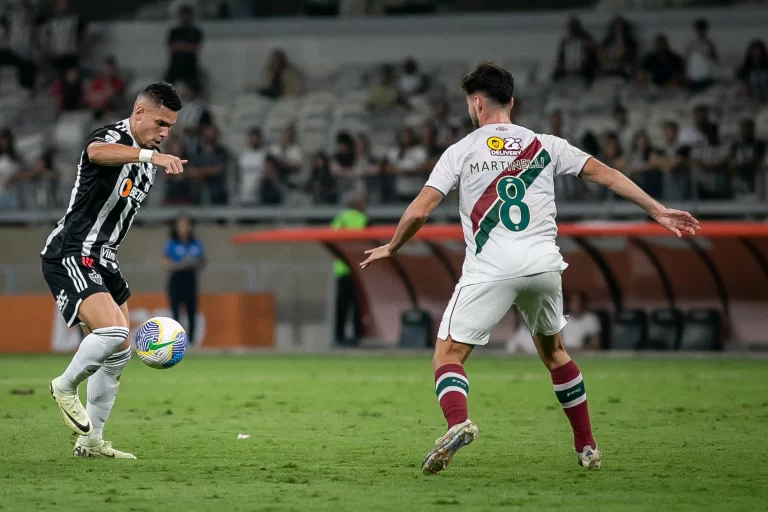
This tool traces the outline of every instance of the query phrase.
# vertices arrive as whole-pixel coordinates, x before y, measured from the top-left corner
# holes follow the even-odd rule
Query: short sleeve
[[[430,175],[426,185],[439,191],[445,196],[452,190],[458,186],[461,169],[455,160],[454,153],[454,146],[450,146],[443,154],[438,161]]]
[[[100,128],[94,131],[90,136],[86,145],[86,147],[94,142],[100,142],[112,144],[122,144],[128,146],[132,146],[134,141],[125,133],[116,129],[113,125],[109,125]]]
[[[550,157],[555,166],[553,175],[558,176],[568,174],[578,176],[586,163],[591,157],[591,155],[580,149],[572,145],[562,138],[550,135],[538,135],[544,147],[547,151],[551,151]]]
[[[174,245],[175,245],[174,241],[169,239],[166,243],[164,251],[164,256],[172,260],[174,255]]]

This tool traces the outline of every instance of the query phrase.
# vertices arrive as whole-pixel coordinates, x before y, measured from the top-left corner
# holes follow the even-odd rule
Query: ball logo
[[[129,178],[125,178],[121,184],[119,190],[119,195],[122,197],[128,197],[133,187],[133,181]]]
[[[512,137],[502,138],[494,136],[487,139],[487,145],[492,156],[518,156],[522,151],[522,139]]]

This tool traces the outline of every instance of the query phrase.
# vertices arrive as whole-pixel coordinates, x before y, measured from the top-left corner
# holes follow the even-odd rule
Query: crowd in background
[[[366,133],[341,131],[335,137],[335,144],[313,153],[305,150],[294,126],[286,126],[278,142],[268,145],[261,126],[253,126],[241,136],[248,142],[245,150],[234,152],[221,143],[220,124],[205,101],[205,78],[199,56],[204,37],[191,6],[180,7],[177,22],[167,35],[168,67],[164,78],[178,86],[184,101],[177,128],[163,150],[189,160],[184,174],[168,180],[163,192],[166,205],[279,205],[301,196],[305,204],[336,205],[353,196],[363,196],[371,203],[403,203],[415,197],[442,152],[473,129],[464,111],[453,109],[412,57],[399,63],[382,65],[368,93],[367,108],[372,115],[408,110],[413,97],[427,98],[432,110],[431,117],[418,127],[406,126],[399,129],[392,147],[375,155]],[[741,119],[737,137],[725,141],[708,105],[696,106],[691,120],[664,122],[662,145],[653,145],[646,128],[636,128],[625,105],[613,105],[614,128],[604,132],[568,133],[561,110],[552,109],[536,129],[565,138],[627,174],[653,196],[669,199],[729,199],[762,191],[767,143],[757,138],[753,118]],[[121,70],[114,57],[107,57],[96,70],[81,69],[79,57],[89,44],[86,27],[66,0],[57,0],[52,14],[36,13],[27,0],[21,0],[1,23],[0,66],[16,69],[18,82],[31,95],[49,94],[59,112],[90,109],[94,127],[116,121],[128,111],[130,99],[124,95],[130,77]],[[551,77],[554,82],[580,81],[586,87],[602,77],[619,77],[638,95],[653,90],[701,93],[721,81],[717,43],[710,38],[707,19],[694,22],[690,43],[678,54],[661,33],[647,52],[639,46],[630,23],[619,16],[609,24],[603,41],[596,40],[576,18],[570,20],[556,56]],[[13,132],[7,128],[0,132],[0,208],[16,208],[26,201],[12,192],[16,184],[31,182],[38,184],[33,193],[54,199],[59,180],[48,151],[36,162],[24,162],[15,151]],[[295,97],[306,93],[305,78],[283,50],[275,49],[270,56],[260,84],[254,85],[251,91],[269,99]],[[734,76],[740,97],[756,104],[768,103],[768,54],[764,40],[753,40]],[[590,189],[577,180],[561,183],[559,193],[572,200],[605,198],[605,189]]]

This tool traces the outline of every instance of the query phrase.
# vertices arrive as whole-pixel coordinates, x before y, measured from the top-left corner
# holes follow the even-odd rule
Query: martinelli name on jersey
[[[117,268],[117,252],[120,244],[126,235],[140,206],[145,199],[155,180],[156,170],[154,165],[147,163],[138,163],[113,166],[98,165],[89,160],[87,150],[91,143],[100,142],[139,148],[130,131],[129,120],[125,119],[113,125],[108,125],[97,130],[90,136],[81,155],[76,178],[66,213],[49,237],[41,254],[43,258],[56,259],[71,256],[81,256],[88,257],[108,268]]]
[[[542,272],[564,270],[566,266],[555,242],[557,230],[555,220],[554,177],[563,174],[579,174],[590,155],[572,146],[565,140],[551,135],[537,134],[525,128],[511,124],[491,124],[480,128],[446,150],[439,160],[426,185],[446,194],[454,188],[459,188],[460,215],[467,248],[461,280],[463,285],[520,277]]]

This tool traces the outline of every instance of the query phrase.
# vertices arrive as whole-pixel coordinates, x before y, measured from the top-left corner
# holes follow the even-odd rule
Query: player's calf
[[[559,333],[552,335],[538,335],[534,337],[541,359],[550,371],[554,391],[572,428],[574,448],[578,456],[579,464],[584,467],[593,468],[600,467],[601,454],[596,448],[596,444],[593,437],[587,403],[587,395],[582,375],[576,363],[571,360],[564,348],[561,335]]]

